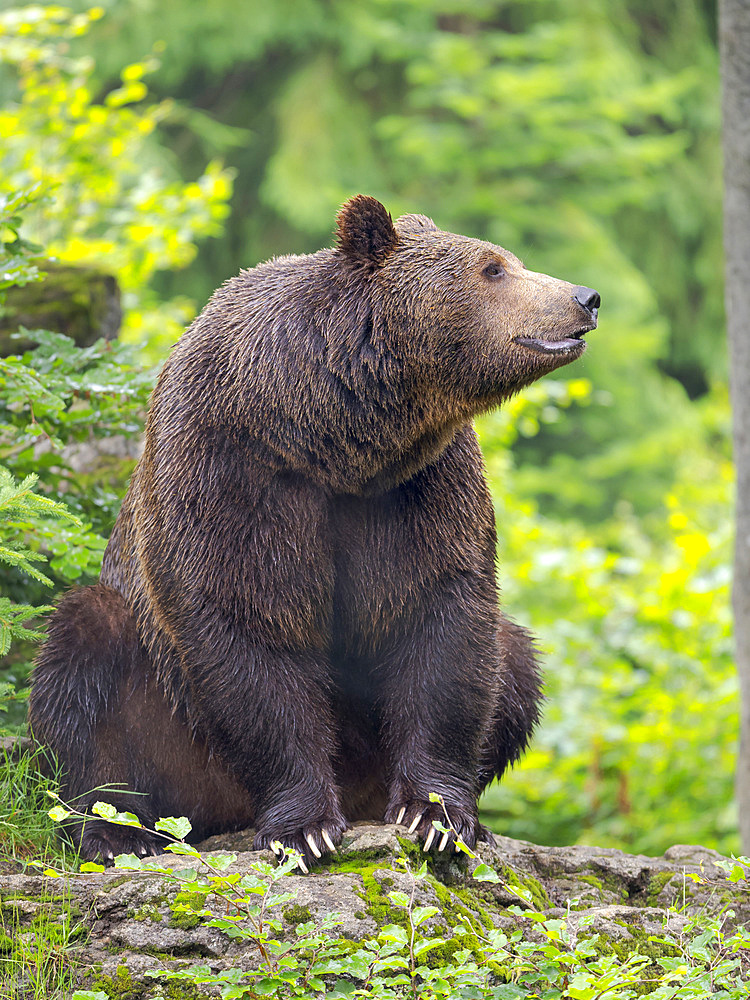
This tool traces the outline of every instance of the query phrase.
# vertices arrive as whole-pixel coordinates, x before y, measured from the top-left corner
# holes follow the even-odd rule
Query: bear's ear
[[[343,205],[337,216],[337,228],[336,237],[339,250],[355,262],[375,266],[380,265],[396,246],[398,238],[391,216],[382,204],[374,198],[360,194],[352,198]]]
[[[438,231],[438,228],[431,218],[423,215],[409,214],[400,217],[396,222],[396,228],[398,232],[403,234],[418,235],[421,233],[431,231]]]

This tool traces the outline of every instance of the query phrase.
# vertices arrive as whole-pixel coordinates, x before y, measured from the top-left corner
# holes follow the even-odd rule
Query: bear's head
[[[441,231],[426,216],[406,215],[394,222],[382,204],[372,197],[357,195],[343,206],[337,218],[337,249],[348,267],[356,269],[366,281],[391,334],[402,338],[402,354],[419,360],[419,375],[430,382],[438,394],[475,412],[496,405],[519,389],[555,369],[580,357],[586,348],[583,335],[596,327],[600,297],[594,290],[526,269],[517,256],[491,243]]]

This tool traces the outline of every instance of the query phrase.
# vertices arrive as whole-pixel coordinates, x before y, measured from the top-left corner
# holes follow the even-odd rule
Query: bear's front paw
[[[306,875],[309,871],[308,865],[313,864],[326,854],[335,852],[348,825],[344,819],[329,816],[295,829],[276,830],[265,828],[258,829],[254,841],[255,850],[270,849],[282,858],[287,849],[292,849],[300,853],[299,867]],[[281,844],[281,848],[273,845]]]
[[[161,844],[166,842],[142,829],[111,824],[101,821],[95,820],[85,824],[80,836],[79,850],[82,860],[89,861],[99,860],[107,866],[113,865],[115,857],[122,854],[133,854],[140,858],[161,853]]]
[[[456,838],[460,839],[468,848],[473,849],[478,839],[483,839],[484,828],[479,823],[476,811],[446,802],[445,806],[422,799],[413,798],[395,803],[389,806],[384,817],[384,822],[407,826],[408,833],[415,833],[424,841],[423,848],[426,852],[434,847],[439,851],[455,849],[457,854],[460,850],[456,845]],[[449,832],[442,832],[433,825],[433,821],[438,821]]]

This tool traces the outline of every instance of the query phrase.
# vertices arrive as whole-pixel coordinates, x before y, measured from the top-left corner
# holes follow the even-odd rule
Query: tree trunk
[[[724,215],[724,240],[726,260],[726,306],[728,327],[734,451],[737,478],[735,564],[733,594],[736,659],[741,691],[741,737],[737,776],[737,793],[743,854],[750,854],[750,0],[719,0],[719,42],[721,55],[725,200]]]

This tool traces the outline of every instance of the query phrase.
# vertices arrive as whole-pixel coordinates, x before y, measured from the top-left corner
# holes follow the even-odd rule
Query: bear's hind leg
[[[100,584],[67,593],[51,618],[48,636],[35,666],[29,712],[30,727],[35,741],[51,750],[63,772],[62,797],[86,813],[96,801],[107,801],[121,811],[133,812],[149,827],[159,816],[189,815],[197,837],[222,829],[247,825],[253,820],[247,795],[192,736],[185,722],[167,705],[136,631],[134,620],[120,593]],[[119,853],[154,854],[162,841],[143,830],[93,819],[69,825],[70,834],[85,860],[101,856],[106,862]]]
[[[153,675],[145,677],[131,677],[117,703],[119,708],[102,720],[95,734],[98,773],[118,777],[140,795],[106,790],[87,797],[109,801],[119,809],[135,813],[145,825],[153,826],[155,819],[167,816],[187,816],[192,828],[189,839],[195,842],[215,833],[252,826],[254,817],[251,799],[246,789],[225,769],[217,756],[211,754],[203,741],[194,737],[181,712],[172,711]],[[107,861],[117,853],[157,854],[170,839],[155,838],[139,830],[93,820],[88,821],[81,837],[82,852],[90,857],[98,853]]]
[[[113,759],[113,747],[102,740],[102,728],[116,712],[116,703],[125,681],[144,671],[145,655],[137,636],[134,621],[120,593],[101,584],[72,590],[63,597],[50,620],[47,639],[40,652],[33,674],[28,723],[34,740],[51,751],[63,773],[62,797],[84,812],[98,799],[109,799],[121,810],[136,811],[135,798],[118,789],[132,787],[132,762]],[[68,824],[68,830],[85,858],[92,858],[99,854],[107,860],[115,853],[153,853],[153,839],[141,831],[95,821]]]

